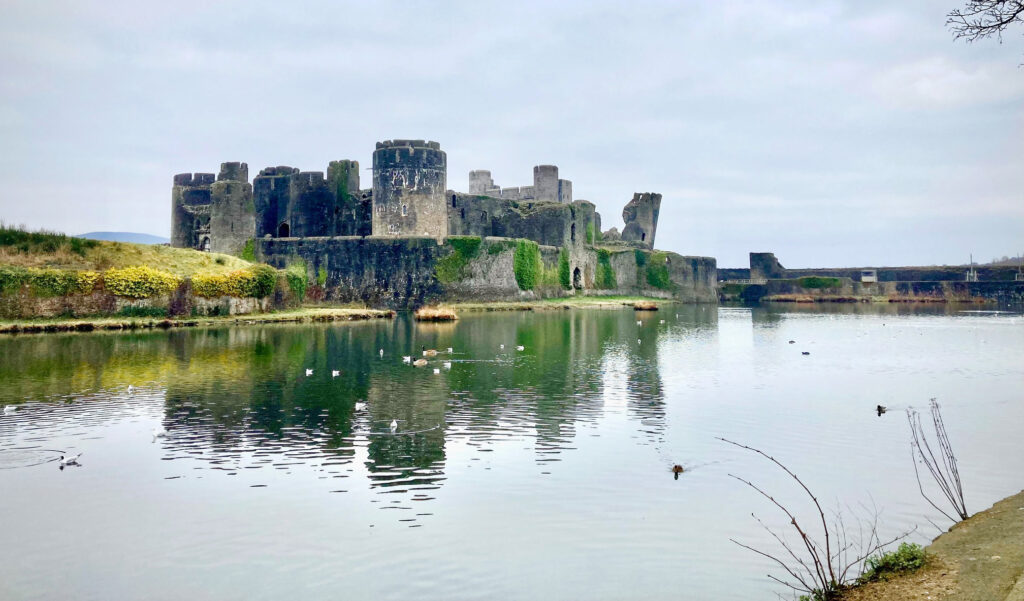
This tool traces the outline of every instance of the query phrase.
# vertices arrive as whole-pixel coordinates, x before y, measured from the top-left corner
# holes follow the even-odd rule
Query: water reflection
[[[717,311],[707,307],[680,306],[669,311],[638,313],[631,311],[524,313],[466,316],[456,324],[417,324],[405,315],[393,321],[335,326],[280,326],[172,331],[124,335],[104,334],[18,337],[0,341],[6,359],[0,364],[1,402],[66,401],[31,406],[33,429],[64,428],[73,414],[78,424],[140,416],[145,410],[158,411],[167,436],[151,441],[163,448],[163,460],[182,467],[172,478],[196,477],[197,468],[232,476],[255,470],[312,473],[319,479],[339,479],[332,492],[351,489],[353,475],[365,475],[367,486],[402,502],[428,499],[445,481],[446,444],[456,441],[484,454],[506,441],[527,441],[538,465],[559,461],[563,453],[572,451],[579,426],[593,423],[606,411],[620,406],[642,434],[657,440],[664,430],[665,402],[657,348],[664,337],[697,339],[716,328]],[[425,369],[402,363],[403,355],[419,355],[422,348],[441,350]],[[365,411],[355,411],[356,403],[366,403]],[[391,420],[397,420],[398,431],[389,430]]]

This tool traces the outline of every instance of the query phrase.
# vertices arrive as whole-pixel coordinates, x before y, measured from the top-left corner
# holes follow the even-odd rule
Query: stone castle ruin
[[[263,168],[249,183],[247,163],[223,162],[219,173],[189,173],[173,176],[171,246],[246,256],[281,267],[301,261],[326,297],[407,306],[430,299],[471,296],[504,299],[525,293],[556,296],[584,289],[596,294],[639,293],[653,281],[662,288],[648,292],[669,295],[684,289],[689,296],[704,298],[714,294],[714,260],[702,256],[678,261],[670,267],[673,285],[660,276],[647,277],[644,259],[632,251],[652,252],[662,195],[638,192],[623,211],[625,225],[620,236],[613,230],[602,234],[601,217],[592,202],[573,198],[572,181],[560,178],[557,165],[534,166],[533,186],[497,187],[488,170],[470,171],[467,193],[448,189],[446,154],[437,142],[421,140],[390,140],[377,143],[372,156],[371,188],[361,188],[359,163],[354,160],[331,161],[325,173],[281,166]],[[537,272],[529,277],[520,272],[512,279],[512,251],[520,240],[537,243]],[[487,253],[472,251],[452,267],[435,267],[457,250],[457,237],[478,237]],[[564,263],[569,262],[569,278],[557,274]],[[523,287],[527,281],[540,281],[545,279],[530,291]],[[658,258],[667,268],[672,260],[663,252]],[[528,264],[517,258],[520,271]]]
[[[172,191],[172,246],[239,255],[250,239],[349,236],[444,238],[451,235],[492,236],[530,239],[540,244],[559,247],[580,242],[592,244],[601,237],[601,218],[592,202],[572,199],[572,181],[560,179],[557,165],[534,166],[533,186],[502,188],[495,185],[488,170],[470,171],[468,194],[447,189],[447,158],[437,142],[420,140],[391,140],[377,143],[373,156],[372,189],[360,189],[359,162],[352,160],[331,161],[326,171],[304,171],[288,166],[265,167],[248,183],[248,164],[236,162],[222,163],[220,173],[176,174]],[[622,212],[625,223],[621,236],[609,231],[609,243],[621,240],[643,248],[653,248],[662,195],[638,192]]]

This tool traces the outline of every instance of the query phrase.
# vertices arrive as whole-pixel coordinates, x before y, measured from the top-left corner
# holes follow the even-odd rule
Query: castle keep
[[[252,252],[254,257],[281,268],[300,260],[327,297],[403,306],[451,296],[502,299],[526,293],[557,296],[581,290],[604,294],[643,292],[648,280],[660,283],[660,295],[690,286],[689,295],[702,299],[714,298],[715,260],[703,257],[672,263],[668,253],[655,253],[674,278],[670,287],[665,277],[648,277],[639,253],[633,266],[633,250],[652,251],[660,208],[661,194],[636,193],[623,212],[625,224],[621,236],[614,230],[601,234],[601,216],[592,202],[573,199],[572,181],[560,178],[557,165],[537,165],[533,171],[533,185],[503,188],[495,184],[489,170],[470,171],[467,193],[448,190],[446,154],[437,142],[421,140],[390,140],[377,143],[372,156],[372,187],[360,188],[359,162],[352,160],[331,161],[325,173],[281,166],[263,168],[249,183],[247,163],[223,163],[219,173],[189,173],[173,176],[171,246],[238,255]],[[512,277],[512,239],[536,242],[537,269],[552,276],[529,290],[523,287],[528,278]],[[456,252],[448,239],[459,236],[479,238],[488,252],[462,258],[469,262],[456,273],[436,266]],[[631,274],[620,283],[614,276],[617,271]],[[567,263],[570,277],[559,276]],[[517,256],[517,268],[527,265]]]

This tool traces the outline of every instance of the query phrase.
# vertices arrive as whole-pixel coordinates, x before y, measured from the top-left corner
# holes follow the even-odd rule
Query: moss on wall
[[[564,289],[568,290],[572,288],[571,276],[570,271],[569,254],[567,249],[563,247],[559,252],[558,273],[558,278],[559,282]]]
[[[597,249],[597,267],[595,277],[595,287],[599,289],[613,289],[617,288],[617,280],[615,271],[610,262],[611,256],[611,252],[605,249]]]
[[[676,287],[670,278],[667,265],[668,253],[662,252],[655,252],[651,256],[646,269],[646,280],[648,285],[654,288],[669,291]]]
[[[535,242],[528,240],[517,240],[514,258],[514,272],[517,283],[521,290],[530,290],[536,287],[543,267],[540,256],[539,245]]]
[[[500,240],[489,243],[487,249],[488,254],[493,255],[499,254],[504,251],[515,247],[515,243],[510,240]]]
[[[300,301],[305,298],[306,291],[308,287],[308,275],[305,262],[300,259],[292,261],[285,270],[285,274],[289,287],[292,292]]]
[[[252,262],[256,261],[255,260],[255,240],[250,239],[247,240],[240,256],[244,260]]]
[[[465,270],[471,260],[479,254],[482,238],[474,236],[452,236],[447,239],[447,243],[452,247],[452,252],[435,263],[435,275],[440,282],[447,284],[462,280],[465,276]]]
[[[810,276],[808,277],[799,278],[798,282],[801,287],[808,289],[841,288],[841,281],[839,278],[831,277],[826,277]]]
[[[595,230],[593,222],[587,224],[586,229],[586,240],[588,244],[594,244],[595,240]]]

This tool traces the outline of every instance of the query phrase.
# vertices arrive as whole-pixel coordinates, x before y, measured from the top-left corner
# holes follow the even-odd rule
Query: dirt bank
[[[882,582],[873,583],[850,590],[843,597],[843,601],[1024,601],[1024,491],[997,503],[987,510],[978,513],[939,536],[926,549],[931,558],[928,565],[917,572]]]

